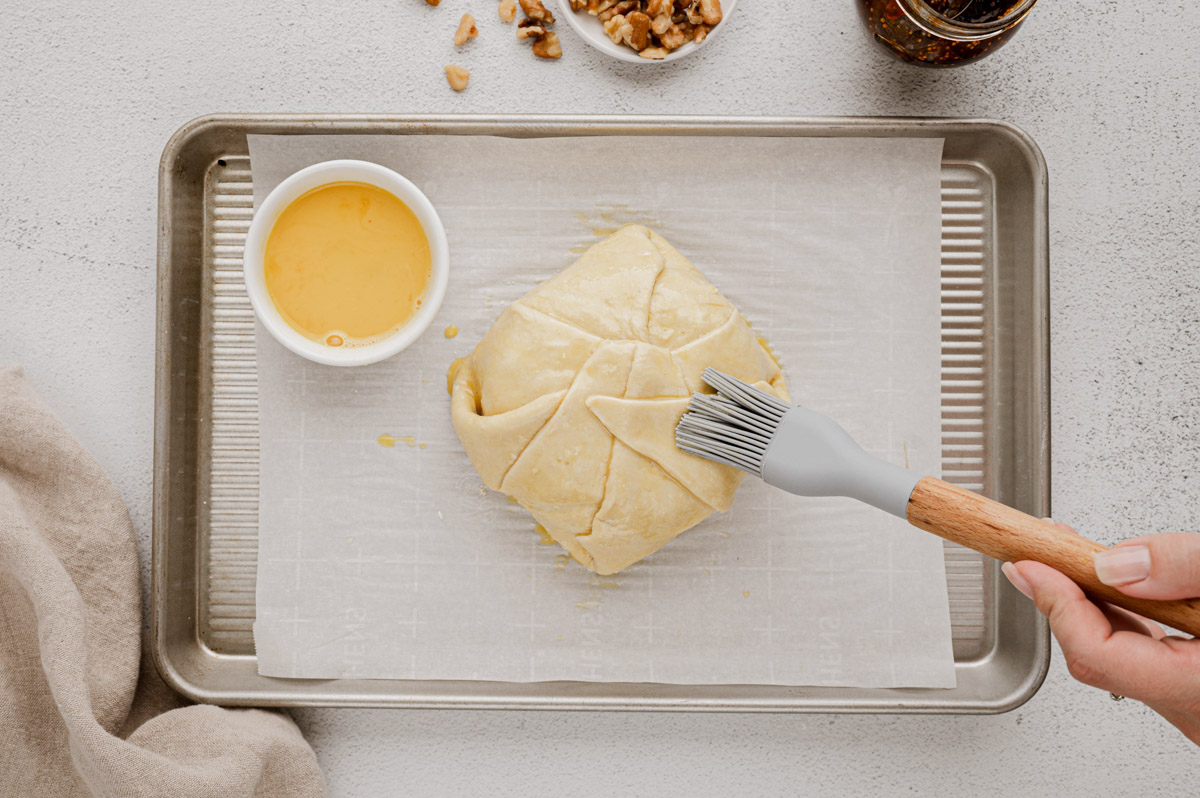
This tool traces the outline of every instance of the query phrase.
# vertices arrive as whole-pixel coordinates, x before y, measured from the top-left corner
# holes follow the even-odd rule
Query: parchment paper
[[[868,451],[927,473],[939,473],[939,376],[940,140],[664,138],[507,139],[469,136],[249,137],[256,207],[275,184],[302,166],[334,158],[361,158],[387,165],[413,180],[435,202],[449,235],[452,273],[448,294],[434,327],[405,353],[375,366],[345,369],[316,365],[286,351],[260,328],[257,335],[261,460],[256,642],[259,673],[283,677],[633,681],[864,686],[952,687],[955,683],[941,541],[879,511],[842,499],[801,499],[747,479],[731,512],[711,518],[644,562],[611,577],[596,577],[541,540],[528,513],[481,485],[451,427],[445,373],[452,360],[470,352],[504,306],[571,263],[581,249],[627,221],[651,225],[689,256],[771,343],[784,366],[795,401],[836,417]]]

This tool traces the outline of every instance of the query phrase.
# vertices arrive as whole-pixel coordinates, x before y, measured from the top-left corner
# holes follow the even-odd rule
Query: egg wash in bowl
[[[287,324],[310,340],[333,347],[366,346],[386,338],[410,321],[421,307],[432,273],[432,255],[428,236],[414,211],[391,192],[367,183],[346,181],[325,184],[312,189],[292,201],[279,215],[271,229],[263,255],[264,279],[270,299]]]

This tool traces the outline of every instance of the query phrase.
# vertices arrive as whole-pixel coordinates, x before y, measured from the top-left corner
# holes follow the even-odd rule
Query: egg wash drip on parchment
[[[415,436],[395,435],[387,433],[382,433],[376,440],[379,445],[388,448],[395,448],[397,443],[401,443],[405,444],[410,448],[426,449],[427,444],[423,442],[417,442]]]

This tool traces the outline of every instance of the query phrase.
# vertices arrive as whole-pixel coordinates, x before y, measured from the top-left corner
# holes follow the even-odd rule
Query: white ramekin
[[[617,59],[628,63],[649,64],[663,64],[679,60],[696,51],[717,35],[729,21],[738,0],[722,0],[722,21],[711,30],[706,38],[699,43],[690,42],[669,53],[666,58],[657,60],[644,58],[628,46],[612,42],[603,29],[603,24],[595,17],[584,11],[576,12],[571,9],[570,0],[559,0],[560,15],[564,17],[577,34],[593,47]]]
[[[398,353],[414,342],[430,325],[442,304],[448,283],[448,244],[444,228],[431,202],[413,183],[390,169],[370,162],[355,160],[333,160],[312,165],[291,175],[272,190],[255,213],[246,240],[243,258],[243,272],[246,289],[257,318],[276,340],[293,352],[315,362],[338,366],[354,366],[375,363]],[[420,307],[410,320],[390,335],[370,344],[351,347],[332,347],[310,339],[292,327],[283,317],[268,293],[265,280],[264,259],[267,240],[280,214],[301,195],[320,186],[341,182],[357,182],[371,185],[394,194],[411,209],[420,222],[429,241],[431,256],[431,275]]]

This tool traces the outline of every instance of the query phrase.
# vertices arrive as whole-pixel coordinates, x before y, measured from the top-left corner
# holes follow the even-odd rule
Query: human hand
[[[1071,675],[1082,683],[1144,702],[1192,740],[1200,746],[1200,640],[1167,635],[1160,625],[1116,606],[1091,601],[1072,580],[1046,565],[1030,561],[1003,564],[1002,570],[1016,588],[1034,601],[1039,611],[1048,618],[1052,631],[1061,646]],[[1095,556],[1096,573],[1100,581],[1134,597],[1162,600],[1200,597],[1200,534],[1173,533],[1146,536],[1127,540]],[[1069,525],[1057,523],[1062,528],[1075,533]]]

